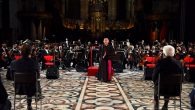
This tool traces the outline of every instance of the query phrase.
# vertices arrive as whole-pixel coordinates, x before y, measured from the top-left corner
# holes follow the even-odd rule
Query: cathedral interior
[[[0,110],[36,110],[66,110],[162,110],[195,110],[195,27],[195,0],[0,0]],[[23,96],[16,96],[17,91],[21,87],[23,91],[29,90]],[[25,73],[36,73],[36,79],[34,76],[27,79]],[[174,92],[167,95],[160,94],[162,87],[165,92]],[[32,80],[34,85],[26,85]],[[32,99],[31,93],[32,91],[36,99]],[[174,75],[179,79],[171,80]],[[168,73],[182,73],[172,75]],[[164,100],[160,100],[161,96],[164,96]],[[20,100],[14,100],[17,98],[24,98]],[[162,75],[167,72],[166,77]],[[16,77],[19,73],[20,77]]]
[[[66,39],[64,38],[79,39],[97,39],[103,36],[108,36],[115,39],[124,39],[129,38],[135,41],[142,40],[142,39],[150,41],[167,39],[168,41],[173,39],[181,41],[183,40],[187,41],[190,40],[194,40],[195,33],[192,27],[195,25],[194,18],[195,16],[192,10],[194,10],[193,4],[193,0],[125,0],[0,0],[0,31],[1,41],[7,40],[14,42],[22,39],[41,40],[45,38],[52,39],[58,41]]]

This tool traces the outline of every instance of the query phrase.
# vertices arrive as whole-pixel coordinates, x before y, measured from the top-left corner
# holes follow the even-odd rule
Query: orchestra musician
[[[40,54],[39,57],[42,63],[42,70],[46,69],[45,64],[46,60],[45,62],[44,56],[51,55],[52,53],[50,49],[50,45],[49,44],[45,44],[44,47],[44,49],[42,50],[40,50]]]
[[[112,47],[116,50],[124,50],[125,52],[125,61],[122,62],[124,63],[128,63],[129,66],[130,64],[130,68],[135,68],[138,66],[136,65],[143,66],[144,64],[145,58],[148,56],[153,56],[157,58],[158,59],[160,59],[162,54],[162,48],[164,45],[171,44],[175,46],[176,46],[176,56],[180,56],[179,57],[182,62],[182,59],[186,57],[188,55],[190,55],[190,57],[195,57],[194,44],[192,43],[188,43],[187,47],[182,43],[184,42],[177,43],[173,40],[169,42],[163,41],[160,43],[159,41],[155,41],[151,44],[153,45],[147,44],[143,40],[133,45],[129,43],[131,42],[127,39],[126,41],[117,42],[117,40],[111,40]],[[43,68],[44,70],[44,58],[42,58],[46,55],[50,55],[55,56],[56,64],[58,66],[59,66],[59,62],[70,63],[66,65],[68,65],[72,62],[73,62],[73,66],[74,68],[77,62],[75,59],[77,58],[78,54],[77,50],[79,50],[84,47],[85,52],[81,52],[86,56],[87,59],[91,58],[87,55],[90,55],[90,47],[94,46],[93,53],[93,61],[96,63],[100,62],[99,61],[99,47],[100,45],[98,41],[93,42],[92,44],[91,41],[85,42],[87,44],[82,44],[81,40],[80,39],[76,41],[70,42],[69,42],[67,38],[66,38],[65,42],[62,42],[58,44],[47,43],[43,44],[42,43],[38,44],[36,43],[32,44],[32,53],[31,57],[36,60],[39,60],[39,62],[42,62]],[[7,67],[11,61],[15,59],[14,56],[17,55],[21,55],[21,44],[17,43],[13,44],[12,48],[9,49],[5,43],[3,43],[1,48],[0,49],[0,53],[1,57],[0,62],[0,66],[3,67],[7,68]],[[54,45],[53,47],[49,45]]]
[[[3,43],[1,48],[0,49],[0,58],[1,56],[0,61],[0,67],[2,67],[7,68],[7,67],[10,63],[10,59],[9,52],[7,46],[7,44],[5,43]]]
[[[17,45],[19,44],[13,44],[12,48],[9,52],[11,60],[15,60],[15,56],[20,56],[21,55],[20,46]]]

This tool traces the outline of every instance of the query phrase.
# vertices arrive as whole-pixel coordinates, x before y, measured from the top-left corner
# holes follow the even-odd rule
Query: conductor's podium
[[[98,68],[100,67],[96,66],[91,66],[89,67],[88,68],[88,76],[96,76],[97,72],[98,72]]]

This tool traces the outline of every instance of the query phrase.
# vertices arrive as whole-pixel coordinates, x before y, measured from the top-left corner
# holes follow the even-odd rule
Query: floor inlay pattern
[[[75,110],[75,108],[78,107],[76,110],[131,110],[153,110],[154,103],[153,100],[153,85],[152,81],[147,81],[143,80],[143,71],[132,71],[124,70],[124,73],[115,74],[115,76],[111,82],[112,83],[103,83],[99,81],[94,77],[85,77],[86,73],[79,73],[74,70],[70,72],[60,70],[60,78],[56,80],[50,80],[46,79],[45,75],[45,71],[41,71],[41,81],[42,93],[44,97],[42,101],[42,110]],[[182,110],[190,110],[189,94],[193,87],[193,84],[188,83],[184,83],[182,89],[183,87],[182,94]],[[13,105],[13,96],[14,92],[13,85],[12,81],[5,80],[5,75],[6,71],[4,70],[0,72],[2,77],[2,81],[9,95],[9,98]],[[26,110],[26,101],[25,99],[20,101],[18,99],[16,105],[17,110]],[[174,110],[174,106],[173,101],[170,101],[169,106],[169,110]],[[179,104],[177,100],[176,106],[176,110],[179,110],[178,106]],[[35,110],[35,104],[33,100],[33,107]],[[160,107],[164,103],[161,100]]]
[[[128,97],[130,102],[135,110],[153,110],[154,105],[153,96],[154,91],[153,88],[153,83],[154,82],[150,81],[143,80],[143,71],[137,71],[139,72],[131,71],[127,71],[123,73],[118,74],[120,75],[116,77],[120,78],[119,79],[120,84]],[[189,94],[191,91],[193,87],[193,84],[188,83],[184,83],[182,86],[182,110],[188,110],[190,109]],[[170,101],[169,104],[169,110],[174,110],[174,105],[173,101]],[[179,110],[179,103],[180,102],[176,101],[176,110]],[[164,102],[165,101],[160,101],[160,106],[161,108]]]
[[[89,77],[87,85],[85,92],[85,94],[82,103],[81,110],[127,110],[129,109],[121,93],[121,92],[116,84],[117,82],[114,80],[113,79],[110,83],[106,83],[98,81],[95,77]]]
[[[77,102],[81,92],[85,79],[85,78],[80,77],[83,76],[82,73],[79,73],[75,71],[68,72],[62,71],[60,71],[60,78],[56,80],[50,80],[46,79],[45,74],[45,72],[41,72],[41,80],[42,94],[44,97],[44,99],[42,99],[42,110],[73,110],[77,104]],[[9,98],[12,102],[12,108],[13,106],[13,98],[14,91],[12,83],[12,81],[7,81],[5,78],[5,72],[0,72],[2,73],[3,81],[4,85],[6,85],[5,87],[9,95]],[[26,110],[26,99],[20,100],[22,101],[17,100],[16,106],[17,110]],[[35,110],[35,104],[33,100],[32,105]],[[37,103],[40,104],[40,101]],[[38,104],[38,108],[40,107]]]

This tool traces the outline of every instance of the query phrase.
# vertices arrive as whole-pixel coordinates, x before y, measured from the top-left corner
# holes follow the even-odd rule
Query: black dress
[[[3,86],[2,82],[0,78],[0,104],[4,104],[6,101],[8,97],[8,95],[5,88],[4,89],[4,84]]]
[[[113,71],[111,70],[112,68],[112,63],[111,65],[112,58],[114,54],[114,47],[113,49],[112,45],[107,45],[109,46],[102,45],[100,48],[100,55],[99,55],[100,57],[99,68],[98,72],[96,76],[98,79],[99,80],[105,82],[109,82],[111,79],[111,75],[110,71]],[[105,54],[105,58],[104,56]]]
[[[8,95],[6,89],[5,89],[3,84],[1,80],[1,77],[0,80],[0,110],[11,110],[11,103],[8,99]]]
[[[39,70],[40,68],[38,62],[37,62],[30,58],[26,57],[22,57],[22,58],[18,60],[15,60],[11,63],[10,68],[13,81],[14,79],[14,72],[20,72],[24,73],[23,72],[28,74],[29,73],[33,73],[37,74],[38,79],[40,77]],[[31,96],[35,95],[36,89],[36,84],[32,84],[31,86],[27,85],[18,84],[17,83],[16,88],[17,93],[22,94],[23,94],[27,91],[28,91],[27,96],[31,97]],[[38,82],[38,91],[41,92],[40,88],[40,84]]]

